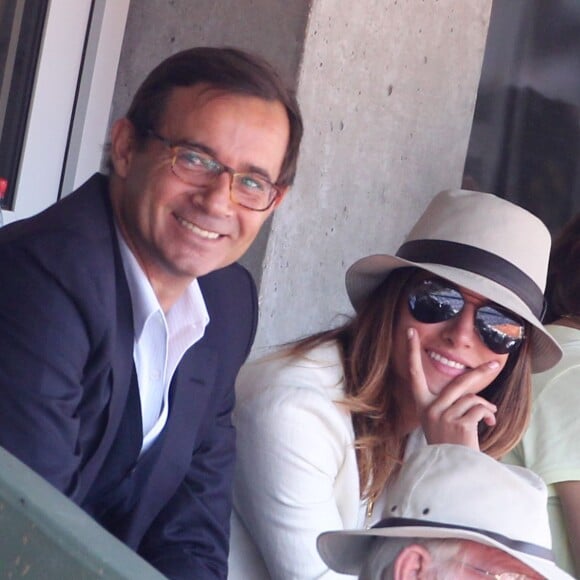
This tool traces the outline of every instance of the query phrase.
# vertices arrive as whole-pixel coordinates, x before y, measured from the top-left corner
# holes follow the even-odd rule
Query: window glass
[[[552,232],[557,231],[572,213],[580,211],[580,4],[577,0],[494,0],[472,130],[465,168],[464,187],[492,192],[505,197],[527,208],[543,220]]]
[[[5,192],[0,206],[4,208],[12,208],[18,170],[26,128],[27,117],[31,99],[46,13],[49,0],[0,0],[0,81],[0,178]]]

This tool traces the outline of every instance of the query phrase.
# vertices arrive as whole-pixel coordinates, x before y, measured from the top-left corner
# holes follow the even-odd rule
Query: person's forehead
[[[203,114],[208,111],[225,110],[232,107],[249,107],[253,104],[258,103],[269,106],[269,108],[279,108],[285,112],[284,104],[277,100],[269,100],[255,95],[217,87],[208,83],[199,83],[183,87],[177,86],[170,89],[165,100],[165,105],[160,119],[161,123],[177,116],[189,115],[198,113]]]

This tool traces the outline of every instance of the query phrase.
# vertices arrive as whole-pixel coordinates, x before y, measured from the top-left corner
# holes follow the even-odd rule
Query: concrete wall
[[[277,344],[338,322],[341,314],[351,312],[343,282],[345,268],[357,258],[373,252],[394,252],[428,201],[438,190],[460,186],[480,72],[492,0],[406,0],[360,0],[347,6],[344,0],[319,0],[312,5],[299,81],[299,97],[305,118],[306,133],[296,186],[275,216],[264,265],[261,289],[261,323],[255,348]]]
[[[244,261],[260,284],[261,318],[255,350],[277,344],[336,323],[339,315],[350,312],[343,281],[345,268],[357,258],[372,252],[394,251],[430,198],[441,189],[459,186],[468,143],[492,0],[312,0],[132,0],[113,105],[113,118],[124,113],[137,86],[152,67],[168,55],[195,44],[233,45],[265,55],[298,92],[306,127],[296,184]]]
[[[112,109],[114,118],[124,114],[137,87],[154,66],[171,54],[190,47],[200,45],[223,46],[234,46],[262,54],[275,65],[281,75],[291,86],[295,86],[303,47],[304,34],[311,2],[307,0],[133,0],[132,0],[131,0]]]

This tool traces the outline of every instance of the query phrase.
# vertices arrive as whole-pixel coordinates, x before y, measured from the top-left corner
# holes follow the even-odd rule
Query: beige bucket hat
[[[397,479],[389,490],[384,519],[370,529],[324,532],[317,540],[318,552],[332,570],[346,574],[359,574],[374,538],[429,538],[470,540],[505,551],[549,580],[574,580],[571,576],[556,566],[551,549],[551,537],[547,509],[547,489],[540,477],[526,468],[505,465],[478,451],[459,445],[442,444],[427,446],[411,455],[405,463]]]
[[[531,339],[532,370],[537,373],[549,369],[559,361],[562,355],[561,349],[541,323],[545,305],[543,294],[545,288],[551,243],[550,233],[542,221],[526,210],[508,201],[491,194],[464,190],[447,190],[436,195],[394,256],[385,254],[367,256],[354,263],[346,272],[346,286],[349,297],[356,310],[393,270],[406,267],[418,267],[477,293],[520,316],[532,325]]]

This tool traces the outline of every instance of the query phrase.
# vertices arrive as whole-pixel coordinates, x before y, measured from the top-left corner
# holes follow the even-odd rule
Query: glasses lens
[[[441,284],[436,281],[426,280],[416,287],[409,293],[408,302],[411,313],[416,320],[423,323],[436,323],[448,320],[455,316],[460,312],[464,305],[464,301],[460,292],[456,289]]]
[[[529,576],[525,574],[511,572],[495,573],[471,564],[462,560],[452,558],[451,560],[461,566],[462,570],[466,569],[474,571],[479,575],[498,580],[534,580]],[[542,580],[547,580],[543,577],[542,575]],[[461,576],[464,577],[465,574]]]
[[[255,174],[245,174],[235,173],[232,186],[235,199],[238,203],[248,208],[258,210],[265,210],[270,206],[276,194],[276,190],[272,184],[263,177]]]
[[[175,154],[172,167],[174,174],[185,182],[195,186],[205,186],[211,184],[213,180],[225,171],[230,171],[212,157],[202,152],[186,147],[175,147]],[[276,188],[266,179],[262,176],[254,174],[231,173],[233,177],[232,186],[232,200],[249,209],[264,211],[272,205],[277,193]]]
[[[221,164],[208,155],[192,149],[183,147],[176,147],[173,168],[176,175],[188,183],[195,185],[201,185],[206,183],[218,176],[223,172],[223,168]]]
[[[523,341],[525,328],[523,322],[512,315],[497,308],[492,306],[484,306],[477,309],[475,321],[475,325],[483,341],[489,349],[498,354],[505,354],[515,352],[519,347]]]

